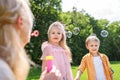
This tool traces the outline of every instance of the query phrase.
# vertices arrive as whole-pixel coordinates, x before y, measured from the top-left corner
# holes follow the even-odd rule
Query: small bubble
[[[70,31],[66,32],[66,34],[67,38],[71,38],[72,37],[72,33],[73,32]]]
[[[103,37],[107,37],[108,35],[108,31],[106,30],[102,30],[101,33],[102,38]]]
[[[76,35],[78,35],[80,31],[81,30],[77,27],[76,26],[73,30],[73,34]]]

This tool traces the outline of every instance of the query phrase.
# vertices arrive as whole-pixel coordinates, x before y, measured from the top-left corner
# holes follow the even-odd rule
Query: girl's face
[[[61,42],[62,36],[62,32],[59,28],[55,27],[54,27],[50,30],[49,37],[49,41],[54,44],[59,44],[60,40]]]
[[[95,41],[89,41],[87,45],[86,46],[90,53],[94,55],[96,55],[98,53],[99,47],[99,42]]]

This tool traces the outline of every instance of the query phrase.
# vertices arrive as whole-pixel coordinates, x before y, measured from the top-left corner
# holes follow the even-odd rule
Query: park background
[[[118,76],[117,74],[119,74],[116,72],[120,72],[120,20],[114,21],[112,21],[112,22],[106,19],[96,19],[91,15],[88,13],[83,9],[80,12],[74,5],[71,11],[65,11],[67,12],[62,11],[61,0],[31,0],[31,8],[35,18],[33,27],[33,31],[37,30],[38,32],[39,30],[39,35],[37,36],[32,36],[31,39],[30,43],[28,43],[25,47],[26,51],[30,58],[35,64],[35,66],[31,65],[31,69],[28,78],[28,80],[38,80],[41,73],[41,62],[40,58],[42,54],[41,49],[41,44],[45,41],[47,40],[47,31],[50,24],[55,21],[59,21],[63,23],[65,26],[67,38],[67,43],[71,50],[73,60],[71,64],[72,66],[73,73],[75,76],[77,69],[77,68],[80,63],[81,59],[88,51],[85,47],[85,40],[91,33],[95,33],[100,40],[101,41],[100,50],[99,50],[100,52],[105,54],[108,56],[111,63],[115,71],[115,75]],[[116,77],[115,80],[120,80],[119,77]],[[35,74],[38,77],[36,78],[35,79]],[[87,80],[85,79],[80,79],[83,80]]]

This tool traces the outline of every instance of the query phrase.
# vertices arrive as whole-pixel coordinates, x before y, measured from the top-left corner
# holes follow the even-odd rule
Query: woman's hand
[[[49,73],[47,72],[47,68],[45,68],[45,69],[41,75],[40,80],[60,80],[61,76],[61,74],[57,68],[56,70],[56,68],[53,64],[53,67],[51,71]]]

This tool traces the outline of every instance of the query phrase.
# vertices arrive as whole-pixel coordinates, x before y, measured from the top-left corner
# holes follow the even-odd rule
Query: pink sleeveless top
[[[69,62],[67,55],[66,57],[66,52],[65,51],[62,47],[53,45],[49,43],[47,43],[47,45],[46,43],[44,47],[42,47],[42,49],[43,53],[41,59],[41,60],[45,60],[45,57],[48,55],[52,55],[54,59],[53,60],[53,65],[55,65],[55,66],[60,72],[62,76],[61,75],[61,80],[73,80],[73,78],[72,74],[70,60]]]

